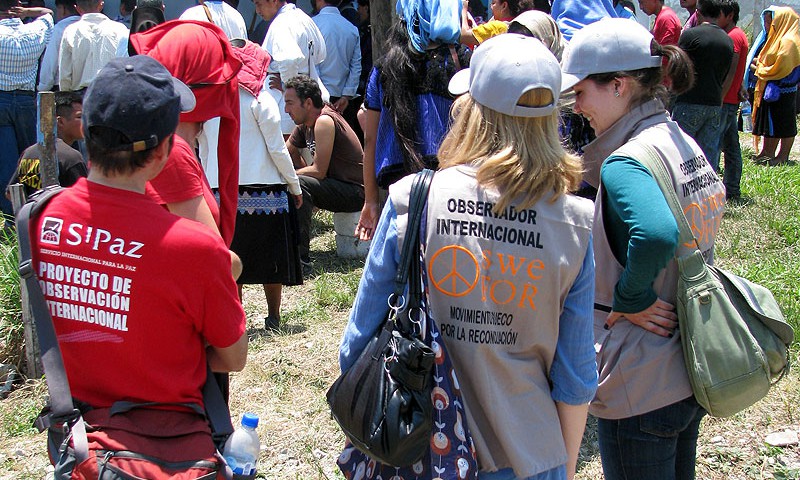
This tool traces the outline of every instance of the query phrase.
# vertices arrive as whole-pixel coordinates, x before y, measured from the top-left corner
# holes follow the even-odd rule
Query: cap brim
[[[466,68],[459,71],[454,74],[450,81],[448,85],[448,90],[451,94],[456,96],[461,95],[469,91],[470,81],[470,69]]]
[[[181,112],[184,113],[193,111],[196,106],[196,99],[193,93],[189,87],[177,78],[172,77],[173,86],[180,99]]]
[[[578,76],[573,74],[562,72],[562,77],[561,92],[565,92],[569,90],[576,84],[585,78],[586,75],[582,76]]]

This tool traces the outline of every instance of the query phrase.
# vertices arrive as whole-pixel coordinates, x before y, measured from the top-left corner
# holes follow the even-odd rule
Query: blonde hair
[[[477,180],[480,185],[493,187],[500,191],[500,198],[495,211],[501,211],[517,199],[520,208],[529,208],[546,194],[550,194],[549,200],[554,201],[562,195],[578,188],[583,170],[581,160],[565,150],[559,139],[557,110],[545,117],[514,117],[497,112],[479,104],[467,93],[458,98],[452,107],[453,125],[440,146],[438,156],[441,168],[467,164],[477,166]],[[527,106],[541,106],[553,104],[553,94],[547,89],[534,89],[525,93],[518,103]]]

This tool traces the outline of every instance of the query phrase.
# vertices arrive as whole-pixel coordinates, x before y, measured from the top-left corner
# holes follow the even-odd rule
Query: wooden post
[[[56,134],[55,92],[38,92],[38,113],[39,123],[38,142],[41,146],[40,173],[42,184],[42,188],[49,186],[58,184],[58,167],[55,150]]]
[[[373,1],[370,5],[370,18],[372,35],[373,57],[373,62],[376,62],[384,54],[384,44],[388,35],[388,31],[396,15],[395,11],[397,0],[391,0],[389,1]]]
[[[36,379],[41,378],[43,371],[39,346],[35,326],[30,307],[26,285],[24,280],[20,277],[20,286],[21,307],[24,330],[25,352],[26,367],[24,372],[27,378]],[[9,189],[14,213],[16,214],[24,204],[26,200],[24,185],[18,184],[11,185]]]

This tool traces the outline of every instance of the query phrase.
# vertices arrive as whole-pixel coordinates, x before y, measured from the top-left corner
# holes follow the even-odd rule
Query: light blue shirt
[[[23,24],[21,20],[17,18],[0,19],[0,91],[22,90],[31,91],[35,90],[38,60],[49,40],[53,27],[53,19],[51,14],[46,14],[27,24]]]
[[[358,29],[341,15],[338,9],[332,6],[325,6],[313,19],[325,40],[327,51],[325,59],[317,66],[320,78],[332,97],[355,97],[358,86],[361,72],[361,56],[359,34]]]

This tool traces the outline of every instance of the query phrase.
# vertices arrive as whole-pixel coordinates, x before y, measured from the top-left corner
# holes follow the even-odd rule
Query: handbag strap
[[[431,169],[424,169],[415,176],[410,193],[407,228],[397,272],[395,279],[395,288],[391,301],[401,301],[400,308],[403,303],[401,299],[406,288],[406,284],[409,283],[409,292],[408,305],[418,306],[422,291],[419,267],[419,244],[419,235],[422,213],[426,203],[430,186],[434,173]]]
[[[670,177],[658,152],[651,146],[641,141],[633,140],[616,150],[612,155],[618,155],[633,158],[647,168],[654,177],[677,223],[679,230],[679,241],[682,246],[694,243],[695,247],[700,250],[698,241],[693,233],[684,213],[674,188]]]

